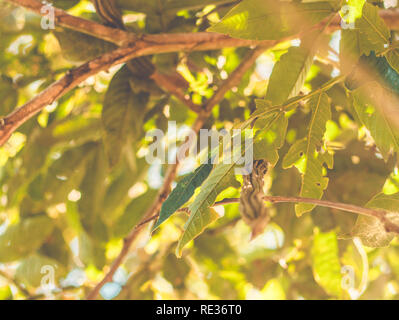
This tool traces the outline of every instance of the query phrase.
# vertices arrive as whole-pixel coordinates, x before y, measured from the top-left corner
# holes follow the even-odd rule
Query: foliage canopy
[[[396,156],[399,150],[399,80],[398,11],[387,1],[170,0],[50,1],[56,9],[55,30],[44,29],[40,1],[0,1],[0,129],[0,283],[0,299],[43,298],[50,293],[43,289],[43,265],[55,269],[52,297],[62,299],[104,298],[109,299],[219,299],[358,299],[399,299],[399,175]],[[197,134],[200,129],[254,129],[254,159],[267,173],[245,177],[234,172],[237,163],[201,164],[193,158],[175,165],[173,161],[178,148],[164,140],[172,164],[147,163],[145,156],[152,142],[145,135],[153,129],[162,129],[172,139],[171,121],[176,124],[177,133],[190,126]],[[247,185],[258,193],[252,197],[243,186]]]

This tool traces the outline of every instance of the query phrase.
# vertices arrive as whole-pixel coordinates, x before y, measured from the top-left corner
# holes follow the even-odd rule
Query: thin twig
[[[315,199],[298,197],[271,196],[266,196],[262,199],[274,203],[304,203],[313,204],[318,206],[327,207],[334,209],[350,212],[360,215],[377,218],[384,226],[387,232],[394,232],[399,234],[399,226],[391,222],[387,217],[388,212],[384,210],[380,209],[374,209],[366,208],[354,205]],[[225,205],[231,203],[238,203],[240,198],[227,198],[217,202],[212,206],[216,206]]]

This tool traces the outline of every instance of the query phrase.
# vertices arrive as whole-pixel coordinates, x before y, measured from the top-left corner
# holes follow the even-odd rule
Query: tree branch
[[[98,23],[85,19],[80,18],[69,14],[65,11],[54,7],[55,21],[56,25],[86,34],[115,44],[119,46],[125,46],[133,42],[136,38],[135,34],[114,28],[108,27]],[[35,0],[6,0],[15,5],[21,6],[42,16],[46,14],[41,12],[42,7],[45,5],[41,1]]]
[[[219,48],[226,46],[232,45],[231,38],[214,34],[201,34],[173,34],[173,38],[168,35],[157,35],[157,40],[152,39],[151,41],[146,40],[149,36],[144,36],[129,47],[120,48],[105,54],[85,63],[79,67],[68,71],[65,76],[51,85],[28,102],[15,110],[4,118],[0,120],[0,146],[5,143],[16,129],[48,105],[52,103],[73,89],[89,77],[96,74],[101,71],[107,70],[111,67],[125,62],[134,58],[147,55],[178,51],[207,50]],[[267,41],[263,42],[262,46],[267,47],[275,45],[278,41]],[[236,41],[234,38],[235,45],[239,44],[241,40]],[[194,37],[197,42],[192,42]]]
[[[387,217],[387,211],[380,209],[374,209],[366,208],[354,205],[315,199],[298,197],[271,196],[266,196],[262,199],[274,203],[304,203],[313,204],[318,206],[327,207],[334,209],[350,212],[360,215],[376,218],[382,222],[387,232],[394,232],[399,234],[399,226],[391,222]],[[217,206],[232,203],[238,203],[240,198],[227,198],[215,203],[213,206]],[[182,210],[186,210],[183,207]]]
[[[105,26],[95,22],[71,15],[65,11],[54,7],[55,11],[55,21],[57,25],[73,30],[78,31],[115,44],[119,46],[127,46],[139,38],[131,32]],[[149,42],[158,43],[168,43],[183,42],[190,43],[194,45],[199,43],[212,42],[213,49],[218,49],[231,46],[249,46],[262,44],[263,41],[256,41],[241,39],[234,39],[230,37],[219,34],[213,34],[202,32],[203,33],[186,34],[184,33],[145,35],[145,39]],[[378,12],[390,29],[399,29],[399,11],[396,9],[390,9],[386,10],[381,10]],[[23,7],[40,15],[45,15],[40,11],[44,4],[38,0],[6,0],[11,3]],[[336,16],[328,27],[329,32],[337,30],[340,26],[341,20],[339,16]],[[212,50],[211,48],[201,50]]]
[[[71,15],[63,10],[55,8],[55,21],[56,25],[86,34],[115,44],[121,47],[130,46],[135,42],[140,40],[150,45],[182,45],[185,49],[177,48],[172,51],[188,50],[191,48],[196,51],[207,50],[214,50],[229,47],[249,46],[271,42],[269,41],[259,41],[240,39],[235,39],[221,34],[204,32],[192,33],[148,34],[138,36],[130,32],[105,26],[101,24],[85,19]],[[6,0],[9,2],[32,11],[40,15],[44,15],[41,11],[43,4],[37,0]]]
[[[158,217],[158,213],[161,208],[162,204],[166,199],[170,193],[171,189],[171,184],[175,179],[180,164],[177,156],[176,163],[170,166],[169,167],[162,186],[159,191],[157,196],[151,207],[147,210],[142,219],[134,229],[125,237],[122,249],[119,255],[113,262],[108,272],[104,277],[86,297],[89,300],[96,299],[103,285],[112,280],[113,276],[119,267],[123,262],[130,249],[130,248],[144,226]],[[211,109],[222,100],[226,92],[233,87],[253,64],[262,52],[264,52],[265,48],[256,48],[249,52],[242,62],[230,76],[228,79],[226,79],[214,95],[217,98],[211,98],[206,102],[191,129],[197,134],[202,127],[209,116]],[[179,149],[178,154],[183,150]]]

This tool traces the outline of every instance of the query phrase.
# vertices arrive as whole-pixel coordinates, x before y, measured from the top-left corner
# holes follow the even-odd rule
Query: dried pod
[[[121,12],[117,5],[116,0],[93,0],[94,5],[97,13],[101,18],[101,19],[109,25],[115,28],[124,29],[125,29],[124,24],[122,18]]]
[[[266,207],[263,199],[264,195],[263,189],[264,183],[264,177],[268,168],[268,163],[263,160],[254,161],[252,172],[248,175],[243,175],[243,184],[241,189],[240,204],[240,210],[243,220],[251,227],[252,231],[251,239],[253,239],[257,236],[262,233],[264,229],[267,225],[270,219],[268,208]]]

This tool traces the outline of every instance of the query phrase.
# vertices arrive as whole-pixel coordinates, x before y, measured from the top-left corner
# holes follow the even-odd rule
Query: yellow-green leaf
[[[356,224],[352,232],[352,236],[361,238],[363,244],[370,247],[384,247],[388,246],[395,236],[395,234],[391,232],[386,232],[384,225],[379,219],[373,217],[359,216],[356,222]],[[383,193],[379,193],[370,200],[366,205],[366,207],[376,209],[382,209],[388,211],[387,217],[391,222],[399,225],[399,193],[388,195]]]
[[[18,224],[10,225],[0,237],[0,262],[10,262],[24,257],[37,250],[51,233],[54,227],[53,221],[48,217],[43,215],[22,220]]]
[[[323,136],[326,129],[326,124],[331,118],[330,102],[328,96],[323,92],[312,97],[307,103],[312,112],[311,120],[309,124],[307,137],[293,144],[283,159],[283,167],[288,168],[295,165],[302,174],[302,181],[300,195],[304,197],[319,199],[322,197],[324,189],[326,189],[328,182],[328,178],[324,177],[323,168],[324,163],[328,164],[331,168],[332,162],[332,157],[327,151],[323,149]],[[301,203],[295,205],[296,214],[300,216],[304,213],[312,210],[315,205]]]
[[[337,236],[335,232],[324,233],[316,232],[314,236],[311,253],[312,253],[312,267],[315,281],[330,295],[332,295],[338,298],[342,296],[342,287],[341,282],[342,278],[341,271],[341,266],[339,261]]]
[[[389,118],[385,111],[387,106],[396,107],[390,98],[388,92],[379,86],[379,84],[375,82],[371,82],[353,91],[353,103],[357,114],[360,120],[369,131],[375,142],[375,143],[385,160],[387,160],[392,151],[399,152],[399,133],[397,129]]]
[[[208,29],[208,31],[215,32],[224,33],[236,38],[240,38],[258,40],[276,40],[300,32],[314,24],[319,22],[330,14],[334,12],[333,7],[327,2],[322,1],[310,3],[296,3],[271,0],[244,0],[227,13],[220,22]]]

